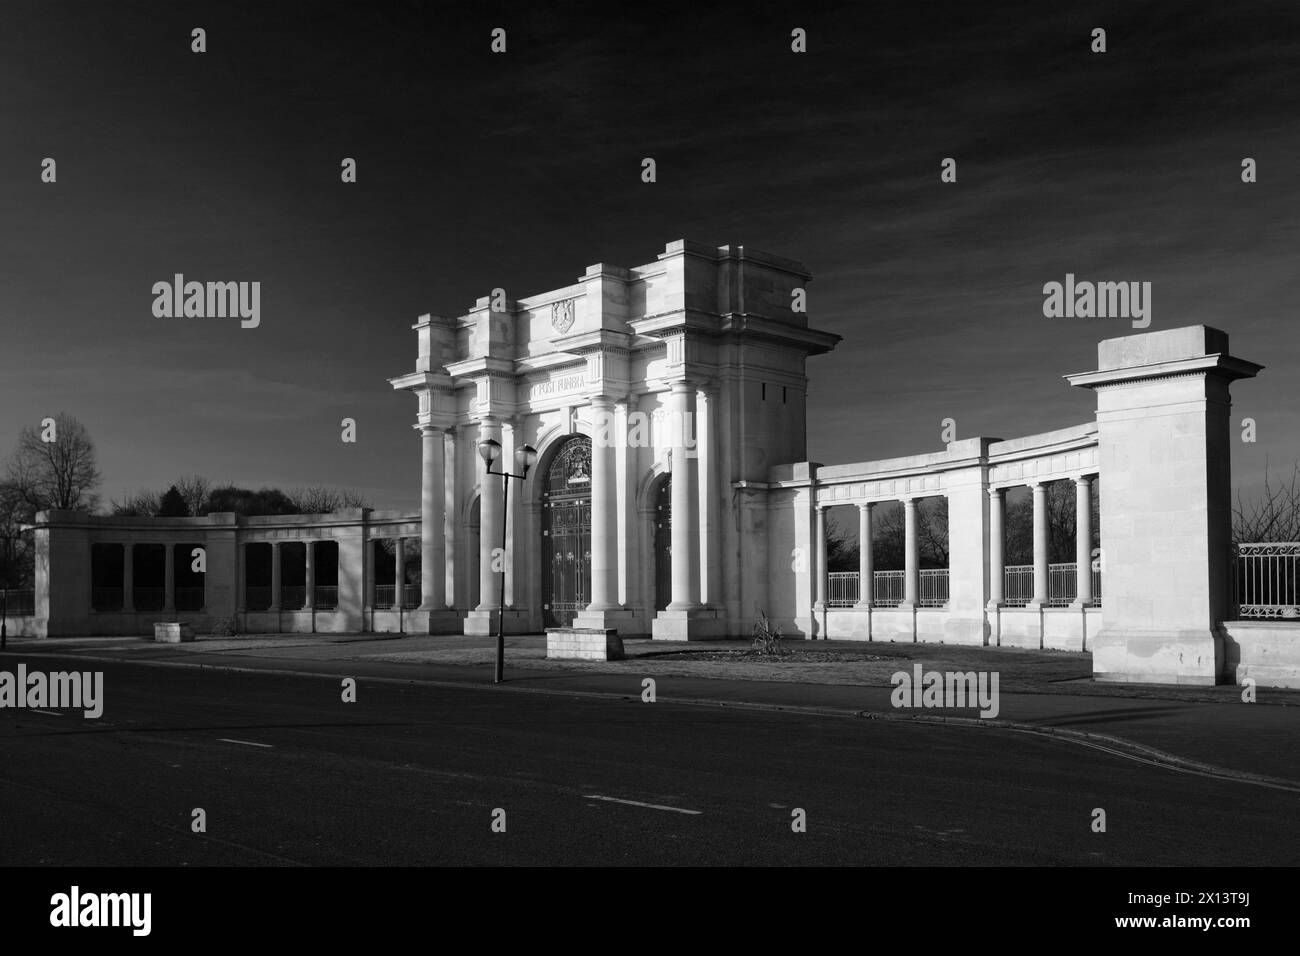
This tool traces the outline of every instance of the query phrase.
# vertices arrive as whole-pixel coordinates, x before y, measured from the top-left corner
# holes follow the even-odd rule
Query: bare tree
[[[210,489],[210,480],[196,474],[179,477],[174,485],[187,506],[190,515],[200,517],[206,514],[205,506],[207,502]]]
[[[921,567],[947,567],[949,558],[948,505],[945,497],[924,498],[917,502],[916,519],[917,555]],[[887,509],[878,509],[873,529],[873,563],[877,570],[903,569],[905,565],[905,510],[901,506]]]
[[[8,478],[22,497],[35,511],[55,509],[94,511],[100,503],[96,490],[102,478],[96,464],[94,443],[84,426],[69,415],[59,412],[49,424],[41,427],[27,426],[20,431],[18,441],[6,465]]]
[[[307,486],[289,491],[289,496],[301,514],[324,514],[346,509],[371,507],[368,501],[362,494],[351,490],[330,488],[323,486]]]
[[[1266,462],[1262,496],[1250,504],[1246,503],[1239,488],[1237,502],[1233,509],[1233,540],[1238,543],[1277,542],[1300,542],[1300,462],[1295,462],[1289,481],[1273,485]]]
[[[126,497],[120,502],[113,500],[110,506],[111,513],[116,516],[151,517],[158,515],[160,508],[160,495],[156,492],[145,490],[140,490]]]
[[[34,543],[30,534],[23,534],[20,529],[32,520],[35,510],[25,499],[12,481],[0,481],[0,587],[31,587],[34,580]]]

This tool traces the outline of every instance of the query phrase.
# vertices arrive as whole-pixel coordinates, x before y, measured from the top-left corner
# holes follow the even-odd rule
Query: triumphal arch
[[[768,592],[769,561],[790,561],[789,549],[769,555],[766,501],[754,501],[773,465],[806,461],[806,359],[834,348],[840,336],[810,328],[804,305],[810,276],[803,264],[740,246],[713,247],[683,240],[669,243],[653,262],[629,268],[595,263],[567,287],[514,299],[505,288],[494,289],[458,318],[423,315],[415,325],[419,346],[416,370],[391,380],[393,388],[416,393],[422,456],[420,617],[427,614],[430,633],[485,634],[496,629],[503,577],[505,630],[521,634],[559,626],[616,628],[620,635],[682,640],[744,634]],[[525,447],[537,452],[524,480],[511,480],[508,497],[478,451],[488,439],[502,446],[496,469],[522,474]]]

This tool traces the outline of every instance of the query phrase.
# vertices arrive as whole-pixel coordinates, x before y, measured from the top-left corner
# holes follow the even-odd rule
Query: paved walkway
[[[379,635],[245,635],[170,646],[139,638],[11,639],[8,658],[52,654],[163,665],[173,664],[484,686],[486,690],[642,696],[644,678],[654,678],[657,699],[818,711],[893,719],[948,719],[956,732],[974,732],[995,722],[979,720],[975,711],[900,710],[891,704],[892,674],[921,670],[995,672],[999,675],[999,709],[995,724],[1070,736],[1076,742],[1106,744],[1108,738],[1129,742],[1135,755],[1147,747],[1193,765],[1204,764],[1238,773],[1300,782],[1300,691],[1258,689],[1256,703],[1244,704],[1238,687],[1177,687],[1093,682],[1089,655],[1065,652],[923,644],[887,644],[833,641],[793,642],[790,656],[775,661],[751,656],[745,643],[668,644],[646,640],[626,640],[627,660],[612,662],[546,661],[544,636],[509,637],[506,641],[506,685],[492,687],[495,638]]]

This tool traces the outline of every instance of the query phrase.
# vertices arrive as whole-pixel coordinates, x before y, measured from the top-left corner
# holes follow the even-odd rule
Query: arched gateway
[[[668,244],[653,262],[633,268],[593,264],[569,286],[515,300],[495,290],[458,318],[423,315],[414,327],[420,343],[416,371],[392,380],[392,387],[416,393],[422,446],[421,607],[431,633],[485,634],[495,632],[503,588],[506,630],[520,634],[569,623],[667,639],[704,638],[746,633],[769,580],[767,549],[751,546],[765,531],[755,490],[766,486],[773,465],[806,460],[806,358],[832,349],[840,337],[810,328],[802,304],[810,275],[801,263],[736,246],[711,247],[683,240]],[[501,444],[500,467],[519,473],[514,451],[526,444],[539,449],[541,459],[525,481],[513,481],[505,503],[500,477],[486,474],[476,446],[488,438]],[[477,496],[479,533],[473,535],[466,521]]]
[[[568,627],[590,602],[591,549],[591,440],[584,436],[572,436],[563,443],[547,471],[542,492],[542,598],[543,622],[548,627]]]

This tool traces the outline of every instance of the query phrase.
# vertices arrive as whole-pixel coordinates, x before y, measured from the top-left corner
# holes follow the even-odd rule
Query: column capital
[[[987,492],[988,496],[992,499],[1003,497],[1005,496],[1008,489],[1004,487],[988,487]]]
[[[856,502],[857,506],[860,511],[869,512],[874,509],[876,502],[872,501],[866,502]]]

